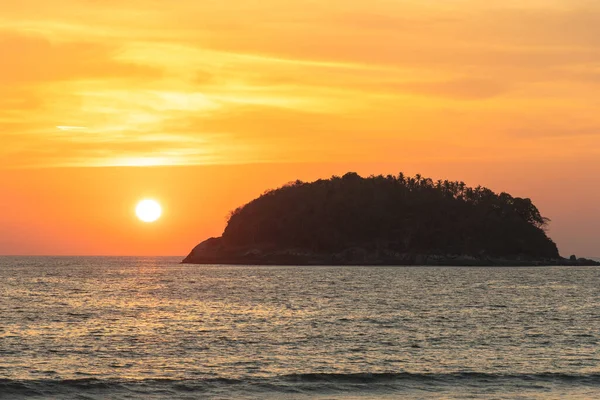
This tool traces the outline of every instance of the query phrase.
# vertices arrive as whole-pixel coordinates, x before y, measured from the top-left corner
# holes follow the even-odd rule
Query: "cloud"
[[[4,54],[1,69],[0,84],[11,85],[81,79],[155,79],[161,77],[161,71],[151,67],[118,61],[113,58],[117,55],[117,49],[111,46],[91,42],[77,42],[55,43],[43,37],[23,35],[15,32],[5,32],[0,32],[0,54]]]
[[[428,82],[418,82],[392,83],[383,86],[383,89],[406,93],[410,93],[425,96],[444,97],[462,100],[480,100],[493,98],[508,93],[511,88],[508,84],[499,80],[466,78],[462,79]]]
[[[515,0],[389,1],[265,1],[204,2],[181,0],[176,5],[155,0],[124,0],[114,7],[115,2],[68,0],[55,4],[34,0],[0,4],[0,54],[9,56],[0,63],[0,139],[4,144],[0,157],[3,166],[106,165],[130,160],[175,163],[353,160],[458,155],[475,148],[483,156],[512,156],[515,152],[508,142],[528,138],[587,136],[590,149],[598,122],[593,105],[598,103],[597,85],[600,72],[599,6],[582,0],[557,0],[521,2]],[[549,140],[544,154],[554,154]],[[563,118],[564,124],[542,123]]]

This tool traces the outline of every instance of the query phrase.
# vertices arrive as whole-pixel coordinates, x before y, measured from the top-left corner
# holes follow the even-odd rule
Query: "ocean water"
[[[0,257],[0,399],[189,399],[266,398],[369,399],[373,398],[436,399],[507,399],[600,398],[600,268],[551,267],[547,268],[329,267],[181,266],[175,258],[22,258]]]

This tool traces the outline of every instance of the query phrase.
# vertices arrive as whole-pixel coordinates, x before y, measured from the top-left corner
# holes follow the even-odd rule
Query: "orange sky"
[[[363,173],[420,173],[437,178],[459,179],[531,198],[552,221],[550,232],[563,254],[600,255],[600,161],[600,113],[600,3],[586,0],[358,0],[354,1],[264,0],[199,1],[125,0],[4,0],[0,6],[0,254],[151,254],[182,255],[204,237],[221,233],[227,212],[268,189],[298,178],[312,179],[353,170]],[[146,196],[155,196],[165,206],[164,218],[154,225],[139,224],[133,213],[136,201]]]

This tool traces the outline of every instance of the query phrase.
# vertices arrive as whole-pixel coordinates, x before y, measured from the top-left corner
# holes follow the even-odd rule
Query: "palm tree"
[[[404,173],[400,172],[398,176],[398,181],[403,185],[405,185],[405,177]]]

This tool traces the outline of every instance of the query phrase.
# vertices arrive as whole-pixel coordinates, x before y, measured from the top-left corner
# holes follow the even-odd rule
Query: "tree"
[[[407,177],[401,172],[396,176],[373,176],[365,179],[352,172],[339,177],[308,183],[297,181],[276,190],[268,191],[260,197],[231,213],[223,238],[230,244],[238,246],[250,245],[259,247],[298,248],[314,251],[339,251],[349,247],[375,248],[398,252],[454,254],[526,255],[540,257],[558,257],[557,247],[546,235],[544,229],[549,220],[543,217],[530,199],[516,198],[507,193],[497,194],[485,187],[470,188],[464,182],[436,181],[421,176]]]

